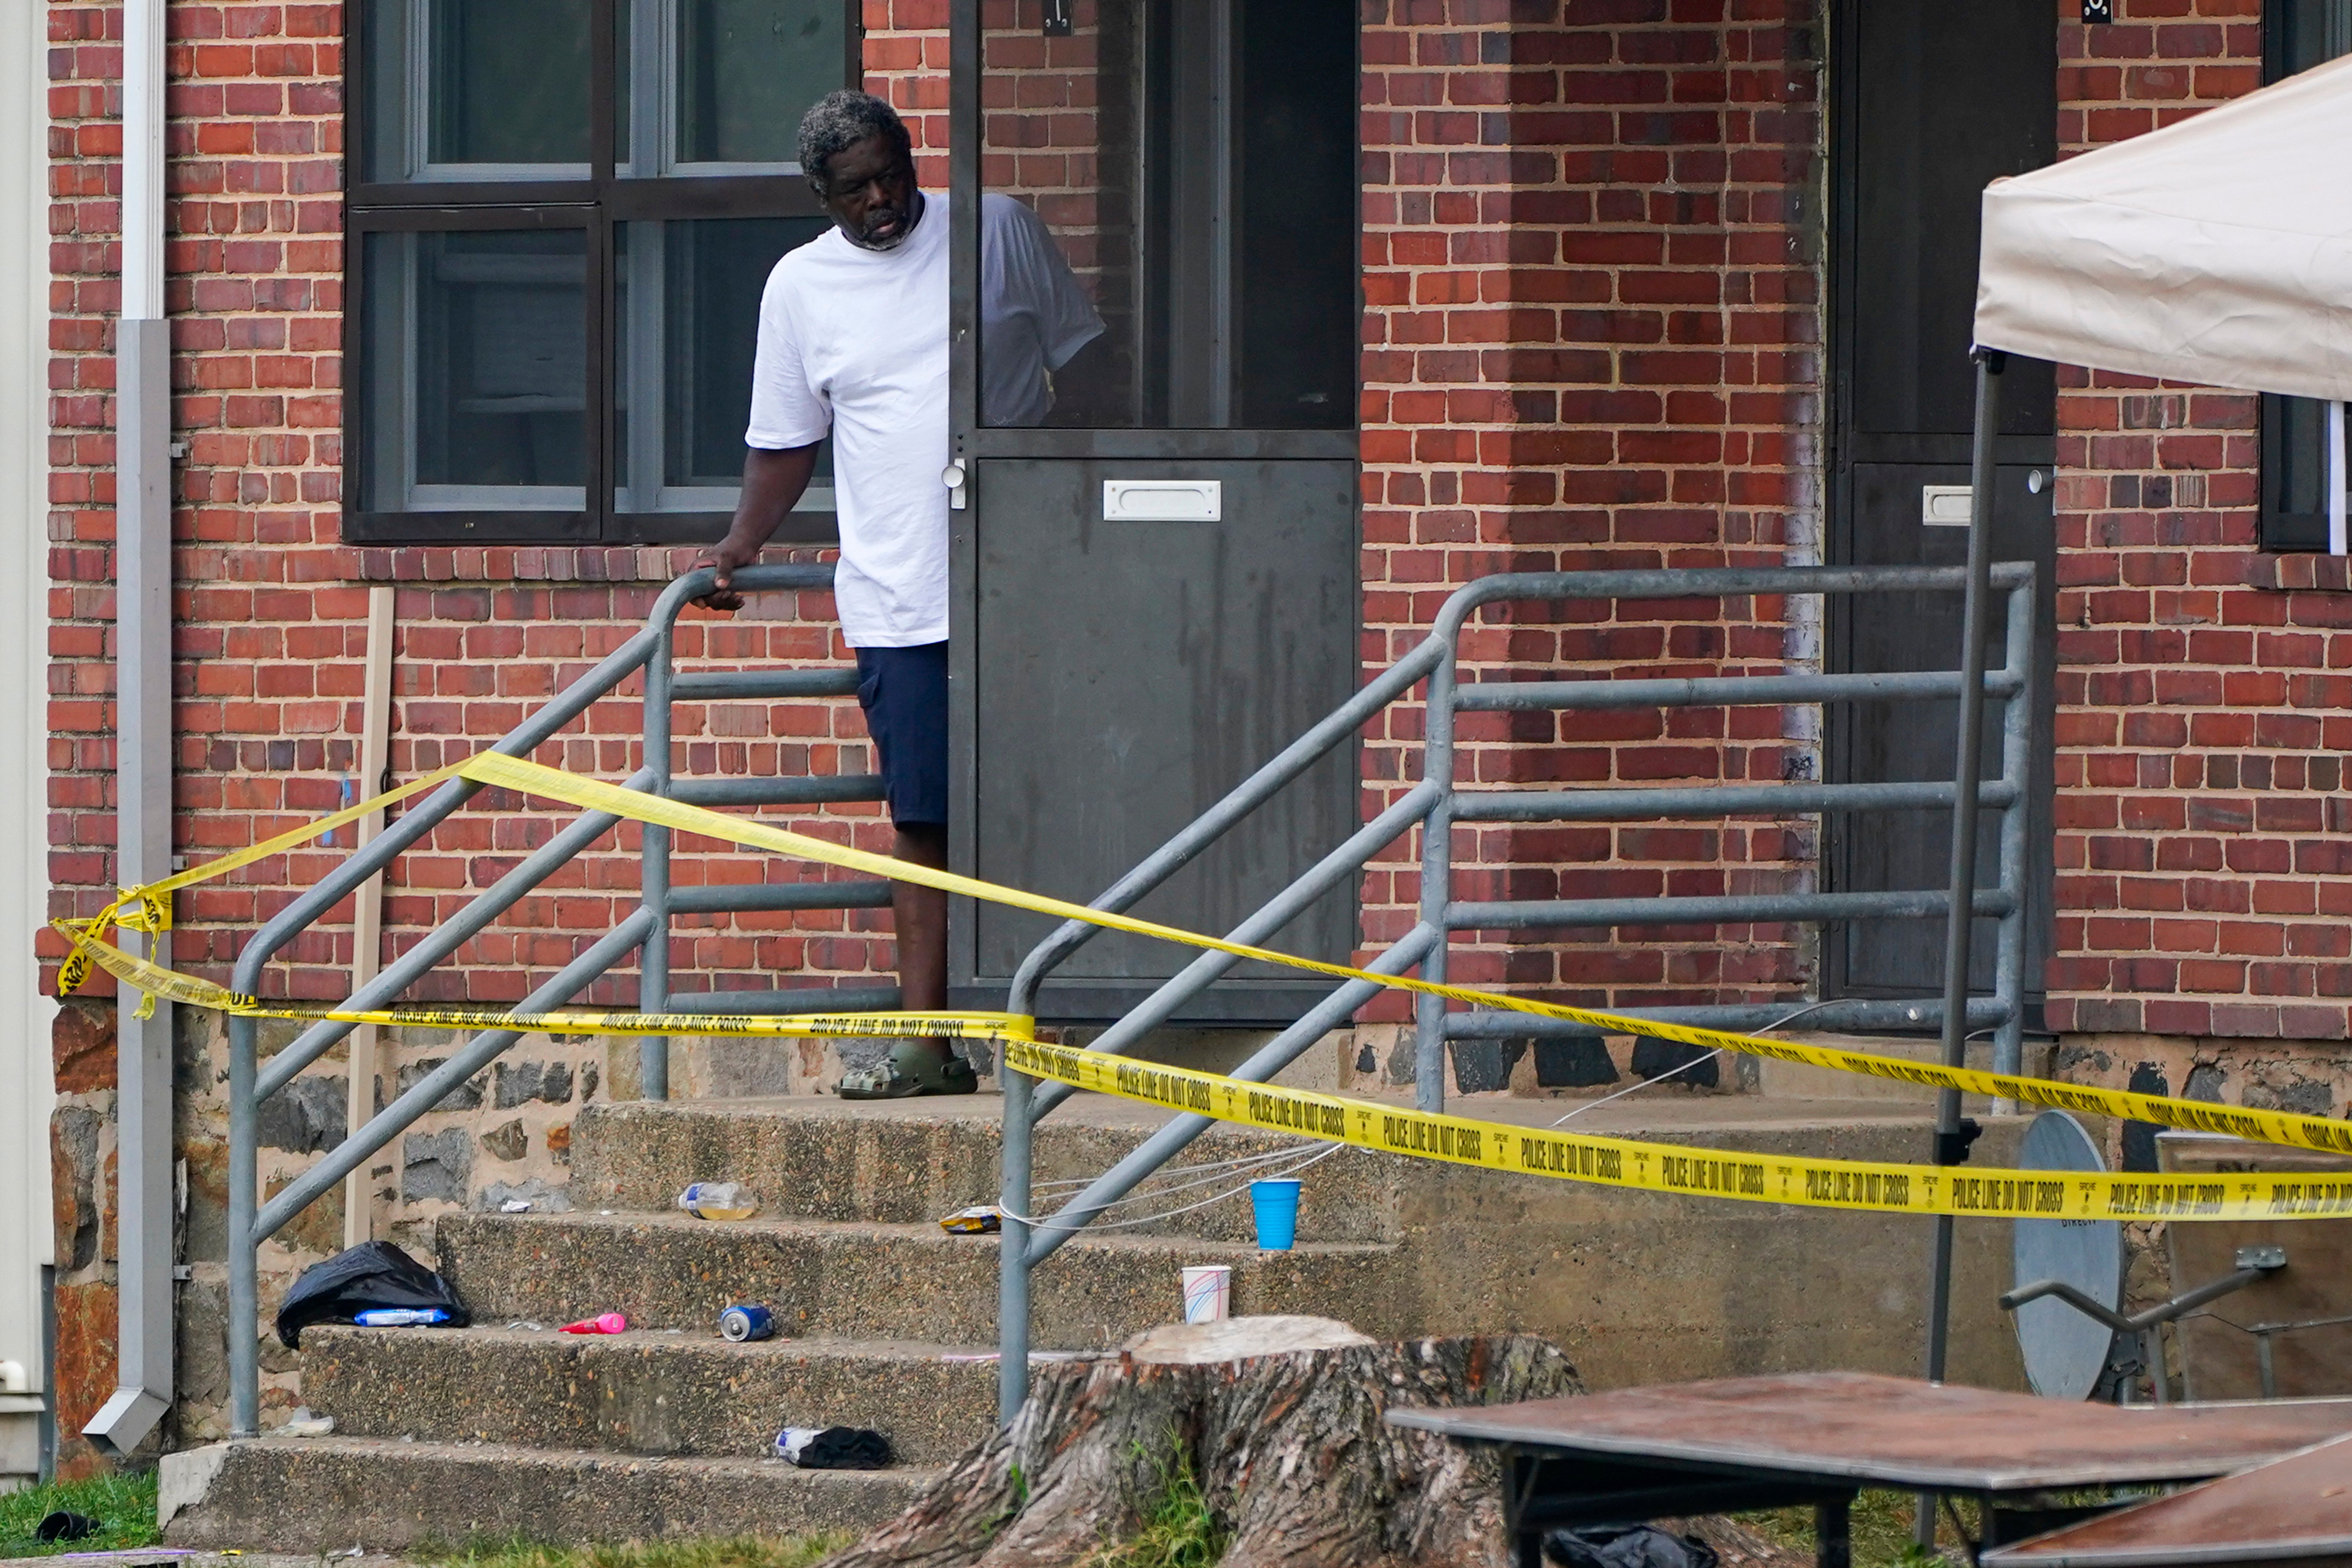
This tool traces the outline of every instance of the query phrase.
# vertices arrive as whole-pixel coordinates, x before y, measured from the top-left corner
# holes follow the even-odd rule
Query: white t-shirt
[[[942,641],[948,636],[948,495],[940,476],[950,458],[948,198],[926,192],[923,215],[901,245],[889,251],[864,250],[835,229],[783,256],[770,275],[761,304],[747,445],[770,451],[802,446],[832,434],[840,554],[835,593],[845,640],[857,647],[912,646]],[[982,203],[983,405],[990,423],[1036,424],[1052,405],[1045,372],[1065,363],[1104,328],[1049,234],[1027,205],[991,193]]]

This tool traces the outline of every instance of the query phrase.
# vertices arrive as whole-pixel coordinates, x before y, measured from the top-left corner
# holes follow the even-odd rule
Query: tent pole
[[[2000,390],[2007,356],[2000,350],[1976,350],[1976,382],[1962,662],[1943,997],[1942,1058],[1947,1066],[1964,1067],[1972,928],[1971,909],[1976,871],[1990,577]],[[1947,1215],[1935,1219],[1926,1367],[1928,1381],[1942,1382],[1946,1371],[1955,1220]],[[1973,1130],[1963,1125],[1960,1092],[1947,1088],[1938,1092],[1933,1160],[1939,1166],[1964,1162]],[[1936,1499],[1923,1494],[1916,1530],[1919,1545],[1933,1548]]]

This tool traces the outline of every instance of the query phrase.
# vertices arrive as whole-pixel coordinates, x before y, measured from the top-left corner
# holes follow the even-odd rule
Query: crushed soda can
[[[941,1218],[939,1223],[943,1231],[952,1234],[992,1234],[1000,1232],[1002,1228],[1002,1212],[995,1205],[980,1205],[966,1207]]]
[[[731,1343],[762,1342],[774,1336],[775,1329],[772,1313],[767,1306],[756,1302],[731,1306],[724,1310],[718,1320],[722,1339]]]

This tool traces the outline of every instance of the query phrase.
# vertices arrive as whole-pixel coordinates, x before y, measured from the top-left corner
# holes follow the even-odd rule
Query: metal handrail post
[[[1445,914],[1451,900],[1451,842],[1454,787],[1454,737],[1459,628],[1448,630],[1442,657],[1431,671],[1425,691],[1423,781],[1437,783],[1440,792],[1423,823],[1419,922],[1436,935],[1422,963],[1423,978],[1444,984],[1452,936]],[[1423,992],[1415,997],[1415,1103],[1427,1113],[1443,1112],[1445,1097],[1445,998]]]
[[[998,1402],[999,1424],[1009,1425],[1025,1401],[1031,1331],[1031,1274],[1029,1215],[1034,1212],[1032,1181],[1034,1120],[1029,1103],[1034,1080],[1005,1066],[999,1058],[1004,1102],[1002,1146]]]
[[[1994,1038],[1993,1071],[2013,1075],[2021,1071],[2026,956],[2031,813],[2022,804],[2028,800],[2034,746],[2036,694],[2033,634],[2036,613],[2036,586],[2031,579],[2008,595],[2005,661],[2006,672],[2016,677],[2016,694],[2006,698],[2003,716],[2002,780],[2017,801],[2003,812],[2000,850],[2000,889],[2011,903],[1997,931],[1995,993],[2011,1002],[2010,1016],[1997,1028]]]
[[[667,1011],[670,1005],[669,968],[671,830],[656,823],[641,823],[641,908],[652,925],[640,956],[639,1009],[649,1012]],[[651,778],[646,789],[656,795],[667,795],[671,789],[672,691],[675,619],[658,623],[655,644],[646,664],[643,714],[644,769]],[[639,1094],[646,1101],[666,1101],[669,1096],[669,1038],[651,1035],[639,1040]]]

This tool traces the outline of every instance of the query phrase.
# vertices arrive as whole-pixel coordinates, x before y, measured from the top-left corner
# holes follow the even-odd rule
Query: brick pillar
[[[1498,570],[1769,563],[1812,558],[1820,522],[1810,474],[1820,415],[1818,30],[1803,0],[1733,16],[1724,4],[1397,0],[1369,11],[1364,37],[1366,290],[1364,576],[1367,660],[1385,663],[1415,643],[1447,593],[1471,577]],[[1466,897],[1652,895],[1791,886],[1811,876],[1812,833],[1801,823],[1507,829],[1465,831],[1457,850]],[[1771,710],[1465,717],[1463,780],[1485,784],[1776,781],[1812,761]],[[1456,956],[1455,978],[1625,1005],[1781,994],[1803,982],[1806,958],[1790,929],[1724,927],[1657,945],[1648,932],[1503,941]],[[1469,633],[1465,655],[1482,666],[1614,674],[1778,670],[1790,651],[1779,603],[1704,603],[1516,609]],[[1406,787],[1420,721],[1403,710],[1367,747],[1368,811]],[[1388,858],[1365,883],[1368,938],[1386,942],[1412,924],[1409,846]],[[1405,1016],[1390,998],[1371,1016]]]

